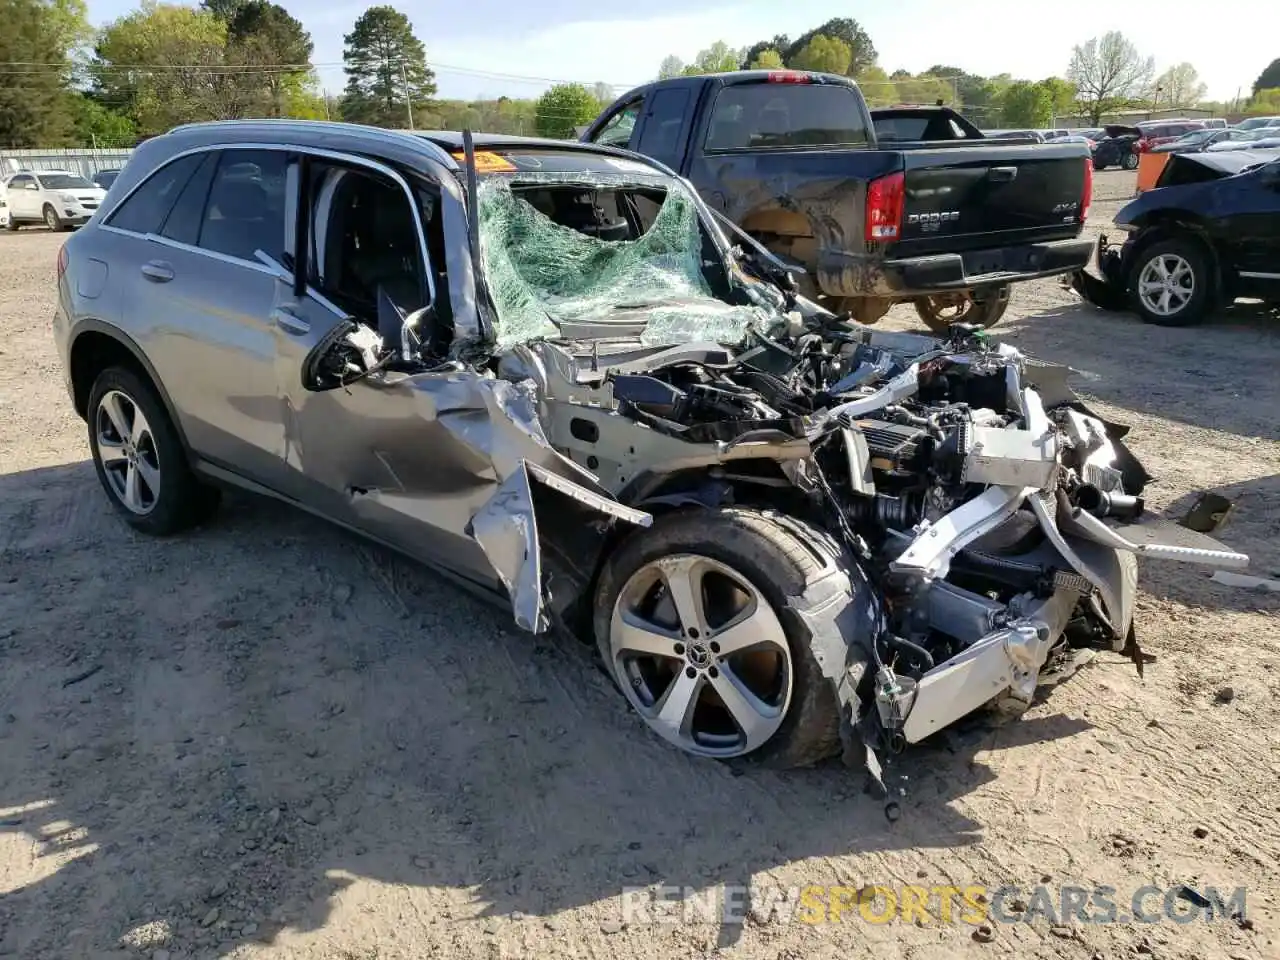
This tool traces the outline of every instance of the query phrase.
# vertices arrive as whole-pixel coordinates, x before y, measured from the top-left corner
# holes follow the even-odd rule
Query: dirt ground
[[[758,960],[897,957],[1222,958],[1280,957],[1280,596],[1216,585],[1198,567],[1146,564],[1137,628],[1153,660],[1140,680],[1131,664],[1105,653],[1015,723],[977,724],[907,756],[912,787],[901,821],[889,823],[859,774],[837,764],[797,773],[752,772],[685,758],[646,732],[583,650],[513,632],[504,613],[468,599],[417,566],[269,502],[234,496],[207,529],[171,540],[143,539],[115,518],[92,473],[83,424],[70,409],[49,333],[57,236],[31,229],[0,236],[0,956],[35,960],[109,957],[370,960],[425,958],[730,956]],[[1220,538],[1252,555],[1256,575],[1280,575],[1280,317],[1240,304],[1201,328],[1165,331],[1085,306],[1053,280],[1020,286],[1000,332],[1025,351],[1079,368],[1079,386],[1103,414],[1133,426],[1132,445],[1160,481],[1149,490],[1155,507],[1185,509],[1196,490],[1219,489],[1238,503]],[[1036,885],[1114,886],[1123,909],[1141,886],[1248,887],[1248,920],[1155,924],[998,923],[989,939],[961,921],[869,923],[854,911],[827,925],[755,917],[745,924],[622,922],[621,889],[638,884],[717,885]],[[1100,173],[1091,229],[1103,225],[1133,189],[1132,174]],[[898,307],[885,325],[914,329],[914,313]]]

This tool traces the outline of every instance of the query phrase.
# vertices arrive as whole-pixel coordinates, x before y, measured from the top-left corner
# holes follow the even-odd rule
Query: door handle
[[[272,318],[278,327],[287,333],[294,335],[304,335],[310,332],[310,326],[307,321],[287,310],[282,308],[276,308],[272,313]]]
[[[142,265],[141,272],[145,278],[153,282],[161,283],[171,281],[174,277],[174,270],[168,262],[162,261],[150,261]]]
[[[989,179],[1000,182],[1006,182],[1013,181],[1016,177],[1018,173],[1018,168],[1014,166],[991,167],[988,173]]]

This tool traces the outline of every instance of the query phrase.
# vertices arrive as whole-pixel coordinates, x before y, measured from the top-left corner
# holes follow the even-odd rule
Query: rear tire
[[[200,482],[191,470],[181,440],[154,388],[136,373],[123,367],[111,367],[100,373],[92,386],[87,406],[89,441],[96,472],[109,500],[130,526],[144,533],[161,536],[179,532],[207,519],[217,505],[221,492]]]
[[[940,335],[948,334],[952,323],[964,323],[986,328],[993,326],[1001,319],[1007,310],[1011,297],[1011,285],[1005,284],[979,301],[969,296],[962,302],[955,302],[955,298],[946,296],[916,298],[913,303],[920,320],[933,332]],[[955,309],[955,314],[946,312]]]
[[[19,221],[11,215],[7,224],[6,229],[11,232],[17,232],[20,226]]]
[[[1139,165],[1139,158],[1137,154],[1130,152],[1123,155],[1121,163],[1123,169],[1130,171],[1137,169]]]
[[[1145,322],[1166,327],[1179,327],[1197,324],[1204,320],[1214,304],[1216,286],[1209,256],[1199,241],[1183,236],[1174,236],[1154,243],[1139,252],[1130,271],[1129,296],[1133,308]],[[1168,274],[1169,284],[1164,282]]]
[[[777,522],[761,512],[739,508],[679,510],[659,517],[651,528],[634,533],[606,560],[597,585],[593,628],[605,670],[654,732],[689,754],[727,759],[743,758],[782,768],[812,765],[840,751],[840,714],[832,683],[825,678],[795,619],[787,613],[787,598],[801,596],[826,571],[801,531]],[[633,598],[655,596],[673,614],[676,609],[671,570],[688,568],[699,563],[711,572],[694,581],[697,607],[707,625],[713,623],[713,601],[728,594],[709,580],[712,574],[734,586],[751,590],[749,613],[732,612],[728,624],[739,625],[762,616],[759,636],[767,638],[742,656],[758,657],[761,650],[785,662],[790,687],[789,696],[760,694],[760,689],[786,690],[784,680],[760,682],[759,660],[740,669],[736,660],[716,644],[716,638],[729,636],[726,626],[708,626],[699,647],[697,630],[686,630],[684,616],[665,617],[662,631],[643,633],[661,645],[669,642],[673,653],[635,655],[622,639],[623,628],[632,636],[633,623],[656,623],[656,615],[634,613]],[[741,747],[698,740],[700,717],[723,720],[728,704],[715,687],[716,667],[721,667],[720,680],[735,676],[750,692],[784,711],[763,742],[751,745],[744,734]],[[693,688],[687,736],[655,719],[690,669],[700,674],[684,688]],[[662,572],[650,586],[645,579],[660,563]],[[698,658],[708,651],[711,663],[704,665]]]

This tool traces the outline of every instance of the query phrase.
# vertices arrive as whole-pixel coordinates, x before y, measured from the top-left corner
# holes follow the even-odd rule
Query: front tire
[[[1178,327],[1197,324],[1205,319],[1214,301],[1214,284],[1209,256],[1197,241],[1183,237],[1172,237],[1154,243],[1139,253],[1130,274],[1130,298],[1134,308],[1145,322],[1161,326]]]
[[[594,628],[604,667],[651,730],[689,754],[722,759],[746,758],[782,768],[811,765],[838,752],[840,715],[837,701],[794,617],[787,613],[787,597],[800,597],[824,569],[800,533],[757,511],[739,508],[700,509],[674,511],[628,539],[605,563],[596,592]]]
[[[186,529],[207,518],[218,502],[218,491],[201,483],[192,472],[176,430],[153,387],[134,372],[119,366],[105,369],[93,383],[87,407],[90,446],[97,475],[113,506],[121,513],[129,525],[147,534],[166,535]]]
[[[43,211],[43,218],[48,229],[54,232],[60,232],[63,228],[63,222],[52,205],[46,204]]]
[[[1139,165],[1139,158],[1137,154],[1130,152],[1124,154],[1121,165],[1124,170],[1131,171],[1137,169]]]

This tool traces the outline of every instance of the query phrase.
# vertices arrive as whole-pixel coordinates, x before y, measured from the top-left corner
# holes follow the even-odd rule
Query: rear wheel
[[[928,297],[918,298],[912,302],[922,322],[933,332],[946,335],[953,323],[964,323],[986,328],[993,326],[1002,318],[1008,307],[1011,296],[1011,285],[1005,285],[976,299],[967,293],[944,294]]]
[[[133,528],[159,536],[179,531],[206,519],[218,502],[218,491],[201,483],[192,472],[177,433],[154,389],[134,372],[119,366],[105,369],[93,383],[87,407],[90,446],[98,477],[111,502]]]
[[[1130,152],[1126,152],[1122,158],[1122,167],[1126,170],[1135,170],[1139,165],[1139,158],[1137,154]]]
[[[608,672],[652,731],[689,754],[722,759],[747,758],[784,767],[809,765],[839,750],[839,712],[835,695],[793,619],[784,614],[788,597],[801,597],[822,568],[800,533],[752,510],[727,508],[676,512],[659,518],[652,528],[634,534],[607,561],[599,582],[594,626],[599,651]]]
[[[1201,245],[1197,241],[1184,237],[1174,237],[1154,243],[1140,252],[1130,275],[1130,297],[1134,307],[1145,322],[1163,326],[1184,326],[1196,324],[1204,320],[1213,302],[1213,281],[1209,258]]]

